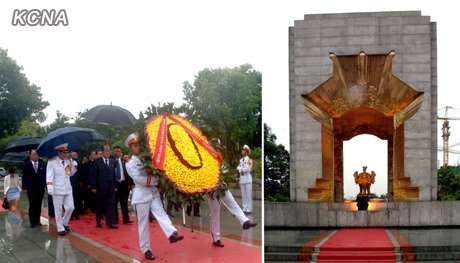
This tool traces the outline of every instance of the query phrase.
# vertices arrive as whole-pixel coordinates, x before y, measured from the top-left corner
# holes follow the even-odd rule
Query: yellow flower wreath
[[[188,195],[192,195],[210,193],[214,192],[219,186],[220,182],[220,174],[221,156],[212,147],[201,131],[188,121],[178,115],[166,114],[153,117],[147,122],[145,128],[146,138],[152,161],[152,167],[163,170],[168,181],[173,184],[176,189],[183,194]],[[164,158],[160,166],[153,160],[156,158]],[[164,150],[161,150],[161,146],[156,145],[161,143],[165,143]],[[159,136],[163,138],[159,140]]]

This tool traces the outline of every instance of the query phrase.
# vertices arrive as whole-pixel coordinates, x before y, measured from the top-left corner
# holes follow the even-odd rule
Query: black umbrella
[[[56,147],[64,143],[68,143],[68,148],[71,150],[75,150],[79,148],[87,143],[91,141],[104,141],[105,139],[103,135],[93,129],[76,127],[63,127],[55,130],[49,133],[43,140],[38,147],[37,150],[40,156],[53,157],[56,153],[55,147]]]
[[[21,137],[16,139],[9,143],[5,149],[6,152],[20,152],[29,151],[33,149],[36,149],[40,143],[43,139],[44,138],[33,136],[29,136],[25,137]]]
[[[9,152],[5,154],[0,161],[5,162],[19,162],[21,163],[25,161],[29,156],[30,155],[26,152]]]
[[[127,110],[118,106],[110,105],[99,105],[92,108],[85,113],[83,117],[93,122],[101,123],[103,124],[107,124],[111,126],[131,126],[135,124],[136,120],[134,116]]]

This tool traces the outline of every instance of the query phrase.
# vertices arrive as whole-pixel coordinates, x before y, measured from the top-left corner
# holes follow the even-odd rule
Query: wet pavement
[[[0,246],[1,262],[97,262],[93,258],[70,245],[68,239],[64,238],[59,238],[48,231],[48,225],[41,228],[37,227],[33,229],[29,227],[29,222],[23,219],[15,212],[7,211],[9,212],[0,212],[0,221],[5,223],[0,225]]]
[[[41,220],[44,225],[40,227],[30,228],[27,213],[28,203],[27,196],[22,192],[20,202],[20,207],[19,211],[8,211],[0,212],[0,262],[106,262],[123,261],[138,262],[135,260],[131,260],[124,255],[111,252],[111,255],[95,255],[94,251],[100,251],[107,250],[97,243],[83,236],[75,237],[79,234],[68,235],[65,237],[59,237],[56,233],[54,224],[49,228],[47,218],[42,216]],[[232,216],[225,206],[221,206],[221,230],[222,240],[231,239],[242,243],[242,244],[261,248],[262,241],[261,210],[261,200],[255,200],[253,213],[247,217],[260,224],[258,226],[248,231],[243,231],[237,220]],[[209,241],[211,244],[212,240],[209,230],[209,208],[206,200],[201,207],[201,217],[193,217],[193,231],[200,232],[209,235]],[[182,224],[182,211],[173,211],[173,223],[177,226],[182,227],[184,231],[191,231],[192,227],[192,218],[187,216],[185,229]],[[43,202],[43,206],[45,211],[47,205],[46,194]],[[235,198],[238,204],[241,204],[241,198]],[[3,194],[0,190],[0,197],[3,201]],[[3,180],[0,180],[0,184],[3,185]],[[134,244],[139,241],[133,240]],[[232,191],[240,191],[236,189]]]
[[[262,208],[260,200],[253,200],[253,213],[245,216],[252,221],[258,223],[257,227],[247,230],[243,230],[241,226],[237,220],[223,204],[220,209],[221,227],[221,235],[224,239],[227,238],[239,241],[244,244],[251,244],[257,246],[262,246],[262,223],[261,214]],[[193,227],[194,231],[199,231],[210,235],[209,224],[210,226],[209,208],[207,200],[201,204],[200,211],[201,217],[193,217]],[[171,218],[174,224],[182,226],[182,211],[174,211],[173,209],[172,213],[174,217]],[[192,230],[192,217],[186,216],[186,228]],[[235,197],[236,202],[241,206],[242,202],[241,198]],[[230,189],[231,192],[239,191],[239,189]],[[210,241],[213,239],[210,237]]]

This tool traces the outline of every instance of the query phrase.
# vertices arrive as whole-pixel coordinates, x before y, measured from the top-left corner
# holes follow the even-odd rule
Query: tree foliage
[[[225,160],[233,167],[237,164],[239,157],[239,153],[243,145],[246,144],[252,148],[261,147],[261,81],[262,77],[261,73],[253,69],[251,65],[245,64],[238,67],[232,68],[203,69],[196,75],[193,84],[185,80],[183,87],[185,104],[181,108],[184,112],[187,118],[200,127],[209,138],[218,138],[223,146],[222,152]]]
[[[8,56],[7,50],[0,48],[0,139],[13,134],[18,131],[22,121],[44,121],[45,117],[43,110],[50,104],[46,101],[42,100],[42,95],[40,87],[30,83],[26,76],[23,72],[23,68],[16,63],[17,62]]]
[[[290,178],[289,173],[290,157],[288,152],[283,145],[276,143],[276,135],[272,133],[271,128],[266,124],[264,124],[264,189],[265,199],[268,201],[289,201],[289,180]]]
[[[438,186],[439,188],[438,199],[443,200],[460,200],[460,174],[456,173],[452,167],[448,166],[449,167],[442,167],[438,169]]]

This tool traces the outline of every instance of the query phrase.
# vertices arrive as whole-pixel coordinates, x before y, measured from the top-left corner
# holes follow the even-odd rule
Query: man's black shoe
[[[135,221],[129,220],[125,221],[124,220],[123,224],[131,224]]]
[[[244,221],[243,228],[245,230],[247,230],[256,226],[257,226],[257,223],[253,223],[249,220],[245,222]]]
[[[110,229],[118,229],[118,226],[114,225],[111,225],[107,227]]]
[[[151,251],[149,250],[144,253],[145,257],[146,258],[150,260],[154,260],[155,258],[155,257]]]
[[[57,233],[61,236],[64,236],[68,233],[65,231],[60,231]]]
[[[70,232],[71,231],[69,227],[65,225],[64,226],[66,232]]]
[[[170,243],[174,243],[183,239],[184,237],[180,235],[179,235],[177,231],[175,231],[169,238]]]
[[[34,228],[36,225],[37,224],[30,224],[30,228]]]
[[[97,223],[97,228],[102,228],[102,227],[101,223]]]
[[[224,244],[220,241],[222,240],[218,240],[214,242],[213,241],[213,245],[219,247],[224,247]]]

